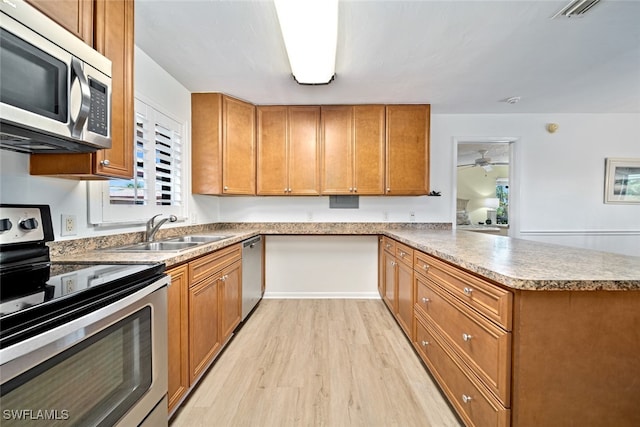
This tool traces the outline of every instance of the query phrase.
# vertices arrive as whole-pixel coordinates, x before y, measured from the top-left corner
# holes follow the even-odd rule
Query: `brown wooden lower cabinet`
[[[171,278],[171,284],[168,289],[168,397],[169,413],[181,401],[188,391],[190,382],[189,378],[188,351],[189,347],[188,332],[188,309],[189,287],[188,266],[184,265],[167,271]]]
[[[415,347],[448,398],[450,402],[467,425],[480,427],[491,426],[506,427],[510,425],[510,410],[504,407],[467,368],[460,358],[445,344],[445,340],[434,332],[435,327],[419,315],[415,318]]]
[[[168,345],[169,353],[168,382],[169,414],[171,415],[214,360],[241,321],[242,287],[242,275],[241,246],[237,244],[209,254],[167,271],[171,278],[171,284],[168,294]]]
[[[415,249],[413,260],[414,313],[412,330],[414,347],[465,424],[478,427],[493,426],[535,427],[542,426],[640,426],[640,413],[635,397],[640,395],[640,321],[640,291],[569,291],[519,290],[511,289]],[[404,330],[402,288],[395,272],[408,263],[397,260],[403,244],[383,236],[380,249],[383,297],[393,315]]]

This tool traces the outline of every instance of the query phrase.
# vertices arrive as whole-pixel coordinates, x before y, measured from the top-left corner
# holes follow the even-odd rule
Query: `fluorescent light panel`
[[[332,80],[335,72],[335,63],[337,43],[338,9],[338,0],[274,0],[292,72],[297,82],[301,84],[327,84]]]

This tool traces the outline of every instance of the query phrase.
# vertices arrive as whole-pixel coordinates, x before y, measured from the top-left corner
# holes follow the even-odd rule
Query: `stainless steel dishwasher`
[[[244,321],[247,316],[251,311],[255,307],[262,297],[263,253],[263,241],[262,236],[256,236],[243,242],[242,261],[242,320]]]

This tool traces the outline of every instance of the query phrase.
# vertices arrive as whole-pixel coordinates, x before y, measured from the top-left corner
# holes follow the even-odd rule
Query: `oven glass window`
[[[1,426],[39,425],[38,421],[47,426],[111,426],[129,410],[152,385],[152,364],[151,307],[146,307],[2,385],[0,391],[2,405]]]
[[[67,123],[67,67],[65,63],[22,40],[2,28],[1,33],[0,64],[0,97],[2,102],[63,123]]]

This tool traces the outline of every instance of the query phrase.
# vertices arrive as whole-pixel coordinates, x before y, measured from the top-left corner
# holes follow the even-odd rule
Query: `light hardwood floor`
[[[258,307],[171,421],[171,427],[224,426],[418,426],[425,427],[460,426],[458,421],[381,300],[263,300]]]

